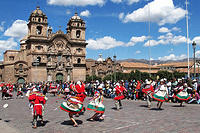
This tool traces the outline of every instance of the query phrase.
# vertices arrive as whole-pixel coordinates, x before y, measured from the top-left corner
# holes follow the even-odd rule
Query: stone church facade
[[[103,59],[101,54],[100,54],[98,59],[97,60],[87,59],[86,62],[86,75],[89,76],[94,76],[94,75],[99,77],[103,79],[105,76],[114,74],[116,72],[123,72],[123,68],[122,68],[121,64],[116,61],[116,57],[115,55],[113,60],[112,61],[111,57],[109,57],[105,59]]]
[[[38,6],[31,14],[29,18],[28,27],[28,34],[20,42],[20,50],[8,50],[4,52],[4,58],[3,63],[0,64],[1,71],[1,81],[6,82],[13,82],[11,83],[20,82],[27,82],[50,81],[72,81],[70,80],[76,81],[80,80],[85,81],[86,77],[86,46],[87,44],[85,38],[85,22],[79,17],[77,13],[72,17],[67,24],[66,33],[60,30],[55,33],[52,32],[52,28],[48,26],[47,17]]]

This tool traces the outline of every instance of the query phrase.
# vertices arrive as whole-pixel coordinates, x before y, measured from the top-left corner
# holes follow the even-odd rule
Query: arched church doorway
[[[62,82],[63,80],[63,74],[62,73],[58,73],[57,75],[56,73],[56,81],[58,82]]]
[[[19,77],[17,81],[20,85],[21,84],[25,83],[25,79],[21,77],[20,78]]]

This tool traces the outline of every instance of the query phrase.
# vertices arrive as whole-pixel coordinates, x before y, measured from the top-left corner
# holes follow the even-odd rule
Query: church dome
[[[74,13],[76,14],[70,19],[77,20],[81,20],[80,16],[78,16],[78,13]]]
[[[31,16],[46,16],[42,11],[38,5],[37,7],[31,14]]]
[[[102,54],[99,54],[99,58],[96,60],[99,62],[103,62],[105,60],[102,58]]]

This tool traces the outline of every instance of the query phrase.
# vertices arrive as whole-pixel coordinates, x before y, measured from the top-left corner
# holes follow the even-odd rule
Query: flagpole
[[[188,64],[188,78],[190,78],[190,71],[189,68],[190,70],[189,65],[189,36],[188,23],[188,4],[187,0],[186,1],[186,18],[187,32],[187,50]]]
[[[150,26],[150,4],[148,4],[148,14],[149,20],[148,27],[148,31],[149,45],[149,75],[151,78],[151,52],[150,45],[151,47],[150,43],[151,45],[150,40],[150,29],[151,31]]]

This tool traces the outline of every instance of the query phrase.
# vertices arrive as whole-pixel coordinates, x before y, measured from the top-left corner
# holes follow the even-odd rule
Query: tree
[[[171,73],[167,71],[158,71],[157,74],[158,75],[160,79],[166,78],[167,79],[172,79],[172,73]]]
[[[95,75],[91,76],[86,76],[86,81],[89,82],[93,80],[94,81],[98,80],[101,81],[101,78]]]
[[[176,71],[173,72],[173,77],[177,79],[180,78],[185,77],[185,73]]]

